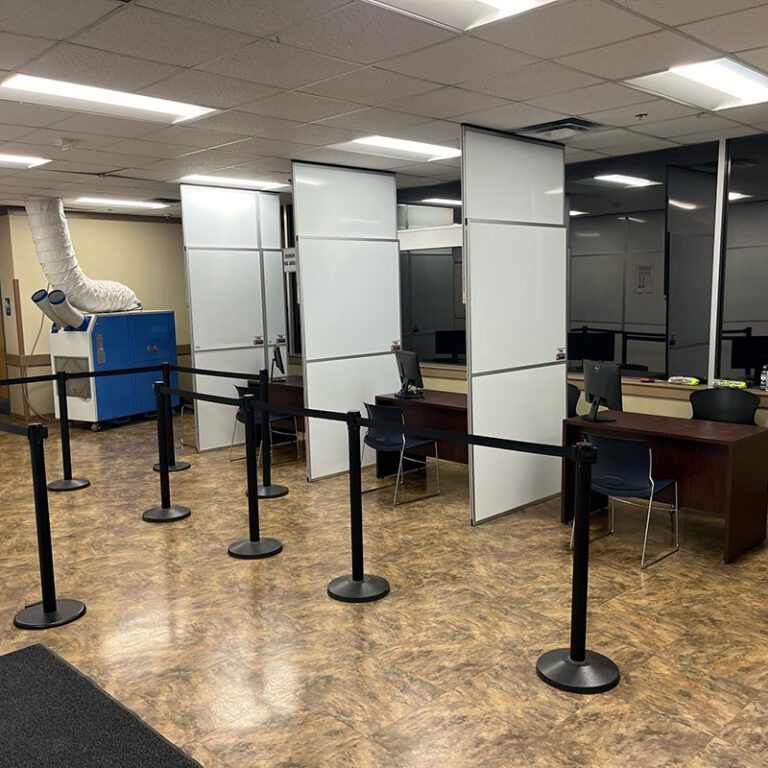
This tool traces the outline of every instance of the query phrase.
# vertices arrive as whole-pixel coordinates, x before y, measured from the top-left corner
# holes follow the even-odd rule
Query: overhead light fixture
[[[696,204],[678,200],[674,199],[669,199],[669,205],[682,210],[690,211],[700,209],[698,208],[702,207]]]
[[[333,145],[329,148],[366,154],[370,154],[416,162],[430,162],[438,160],[455,158],[461,156],[461,149],[379,135],[372,135]]]
[[[662,182],[659,182],[647,179],[620,174],[608,174],[593,177],[595,180],[623,186],[626,188],[638,188],[658,185]]]
[[[570,210],[569,213],[570,217],[576,217],[586,215],[588,215],[588,212],[581,211],[577,210]]]
[[[124,199],[115,199],[95,197],[79,197],[73,203],[80,205],[91,205],[109,207],[119,207],[139,209],[161,209],[169,207],[167,204],[163,203]]]
[[[28,169],[40,166],[52,161],[49,159],[36,157],[11,154],[0,153],[0,166],[14,168],[24,168]]]
[[[367,0],[367,2],[456,31],[463,32],[547,5],[556,0],[451,0],[447,2],[436,2],[436,0]]]
[[[624,81],[628,86],[676,101],[714,111],[768,102],[768,77],[757,71],[727,58],[713,60],[671,68],[667,71]]]
[[[20,74],[16,74],[0,82],[0,99],[76,110],[112,116],[168,123],[179,123],[217,111],[210,108],[126,92]]]
[[[421,201],[421,202],[426,203],[438,205],[449,206],[453,206],[460,207],[463,201],[455,199],[435,198],[429,198]]]
[[[748,194],[732,191],[728,193],[728,198],[730,202],[751,198],[754,196]]]
[[[179,181],[183,183],[190,183],[240,188],[247,188],[261,190],[270,190],[289,187],[290,185],[286,183],[228,177],[193,174],[182,177]]]

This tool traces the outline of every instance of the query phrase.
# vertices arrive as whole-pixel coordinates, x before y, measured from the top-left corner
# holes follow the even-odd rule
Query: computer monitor
[[[760,372],[763,366],[768,363],[768,336],[749,336],[731,338],[732,345],[731,350],[731,369],[742,369],[749,372],[749,376],[756,382],[759,382]]]
[[[423,381],[421,375],[418,357],[416,353],[407,351],[395,351],[395,357],[401,382],[401,389],[395,396],[407,399],[423,397],[423,393],[419,390],[423,389]]]
[[[591,360],[611,361],[615,360],[615,347],[614,332],[598,332],[572,331],[567,334],[567,360],[572,361],[582,361],[586,359]]]
[[[271,363],[270,379],[275,381],[275,367],[280,373],[283,379],[285,376],[285,369],[281,350],[279,346],[275,345],[273,348],[273,357]]]
[[[616,420],[606,417],[598,418],[599,405],[603,405],[614,411],[623,411],[620,369],[619,365],[611,362],[606,362],[583,359],[584,387],[586,400],[593,405],[589,413],[582,418],[594,422],[607,422]]]
[[[466,330],[435,330],[435,351],[437,355],[450,355],[454,361],[458,360],[459,356],[466,356]]]

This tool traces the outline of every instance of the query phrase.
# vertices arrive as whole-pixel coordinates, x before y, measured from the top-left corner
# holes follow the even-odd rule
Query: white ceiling
[[[344,152],[327,146],[375,132],[458,147],[461,122],[511,130],[576,114],[606,125],[605,129],[568,141],[567,159],[572,162],[762,132],[768,124],[768,105],[729,110],[713,116],[621,86],[620,81],[686,63],[728,55],[756,68],[768,71],[768,0],[560,0],[537,10],[461,34],[355,0],[0,0],[0,76],[17,72],[136,92],[214,107],[223,111],[183,125],[164,127],[158,124],[0,101],[0,151],[48,157],[55,161],[32,171],[0,169],[0,205],[16,205],[32,194],[58,194],[69,200],[80,195],[147,198],[177,198],[180,175],[199,173],[287,182],[292,158],[396,170],[400,187],[440,183],[458,178],[458,163],[411,163]],[[54,142],[72,138],[74,147],[64,152]]]

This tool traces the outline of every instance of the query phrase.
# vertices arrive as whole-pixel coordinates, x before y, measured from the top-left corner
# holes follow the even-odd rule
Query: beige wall
[[[68,215],[68,222],[75,251],[83,271],[91,278],[116,280],[132,287],[147,310],[171,310],[175,312],[177,345],[189,345],[189,321],[186,299],[186,286],[181,225],[179,219],[167,220],[132,217],[99,216],[95,215]],[[43,314],[31,303],[30,296],[37,290],[46,286],[47,280],[37,259],[26,215],[22,212],[13,213],[0,219],[0,286],[3,298],[12,298],[12,278],[19,279],[26,355],[31,355]],[[29,387],[30,403],[40,413],[50,413],[53,409],[52,389],[49,384]],[[3,316],[9,354],[20,354],[15,332],[15,317]],[[34,349],[35,357],[49,354],[47,322]],[[12,387],[11,407],[14,413],[23,413],[20,388]],[[49,366],[29,367],[29,376],[49,372]],[[9,376],[19,375],[19,369],[9,368]],[[186,356],[178,362],[188,364],[190,359]]]

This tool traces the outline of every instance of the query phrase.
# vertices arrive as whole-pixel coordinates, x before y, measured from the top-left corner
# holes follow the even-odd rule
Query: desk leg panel
[[[759,435],[753,439],[740,442],[732,447],[729,508],[726,518],[724,549],[724,561],[729,564],[740,555],[764,542],[766,538],[766,516],[768,512],[768,435]]]

